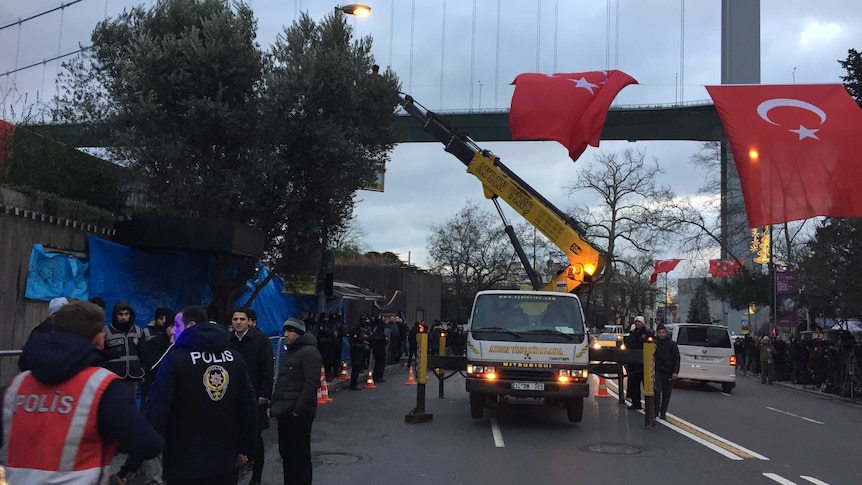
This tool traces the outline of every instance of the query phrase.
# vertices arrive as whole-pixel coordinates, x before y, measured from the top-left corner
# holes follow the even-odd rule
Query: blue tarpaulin
[[[40,300],[49,300],[60,297],[70,297],[76,299],[88,299],[88,263],[86,259],[78,258],[68,254],[58,253],[48,253],[41,244],[36,244],[32,247],[28,270],[25,298]]]

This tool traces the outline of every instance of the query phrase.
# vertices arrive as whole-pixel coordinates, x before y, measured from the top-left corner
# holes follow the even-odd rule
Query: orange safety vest
[[[110,466],[116,450],[116,441],[105,442],[99,435],[97,414],[99,403],[106,387],[119,376],[101,367],[88,367],[69,380],[58,385],[41,384],[27,371],[16,376],[8,387],[3,400],[3,428],[7,453],[6,468],[8,483],[32,484],[55,483],[90,485],[108,483]]]

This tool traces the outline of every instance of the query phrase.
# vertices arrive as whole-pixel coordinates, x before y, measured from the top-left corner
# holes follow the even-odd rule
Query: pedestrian
[[[644,368],[642,362],[625,364],[627,373],[627,393],[631,400],[631,404],[628,407],[629,410],[638,410],[642,409],[641,400],[641,386],[643,382],[643,374]],[[643,350],[643,345],[652,334],[645,326],[645,320],[643,316],[636,316],[634,320],[634,328],[626,339],[626,348],[632,350]]]
[[[273,361],[273,353],[268,336],[261,331],[251,326],[252,319],[248,317],[252,310],[248,308],[238,308],[233,310],[232,319],[232,326],[234,331],[229,344],[230,348],[237,351],[245,361],[249,376],[255,391],[257,406],[257,427],[255,453],[249,458],[252,463],[252,474],[249,485],[261,485],[265,451],[261,432],[269,427],[268,411],[272,392],[274,374]]]
[[[760,352],[761,382],[763,384],[773,384],[774,347],[769,336],[763,336],[760,342],[759,347]]]
[[[776,335],[773,345],[774,351],[774,355],[773,359],[774,363],[773,368],[775,381],[783,381],[787,380],[787,374],[786,370],[787,362],[787,345],[782,339],[780,335]]]
[[[31,332],[25,345],[34,334],[45,332],[49,332],[53,330],[52,317],[57,310],[69,302],[69,300],[65,297],[60,297],[50,300],[48,307],[48,314],[46,318],[30,331]],[[20,358],[18,362],[19,371],[29,370],[21,367],[22,363]]]
[[[283,484],[288,485],[307,485],[312,483],[311,441],[311,429],[317,409],[317,392],[320,387],[320,370],[322,359],[315,336],[306,331],[305,323],[297,318],[290,318],[282,325],[286,350],[279,369],[272,400],[271,415],[277,419],[279,452],[283,462]]]
[[[410,367],[413,365],[413,361],[417,356],[418,345],[417,336],[419,332],[424,332],[424,321],[420,322],[416,321],[413,325],[409,332],[408,337],[408,353],[407,366]]]
[[[117,375],[99,366],[103,358],[105,331],[103,310],[90,302],[72,301],[58,309],[52,316],[53,331],[33,334],[19,356],[25,371],[13,378],[4,395],[3,404],[4,419],[0,421],[0,444],[3,448],[2,460],[10,483],[35,485],[53,483],[84,484],[108,484],[111,462],[118,446],[139,461],[157,456],[162,449],[163,439],[149,424],[137,408],[128,386],[124,385]],[[124,468],[120,470],[121,483],[137,469]]]
[[[678,374],[680,366],[680,356],[677,344],[671,338],[666,328],[662,323],[657,326],[656,338],[656,347],[654,359],[655,369],[654,397],[657,414],[660,419],[666,419],[666,415],[670,399],[674,381],[678,378]]]
[[[111,324],[106,327],[105,344],[105,349],[111,357],[102,366],[119,375],[132,391],[133,395],[137,398],[139,383],[144,377],[144,370],[139,357],[139,344],[143,339],[143,331],[135,325],[135,313],[131,306],[125,301],[118,301],[113,307]]]
[[[245,464],[254,452],[257,429],[257,406],[253,388],[244,360],[228,347],[231,335],[224,326],[208,323],[206,311],[197,305],[183,308],[182,317],[184,329],[177,338],[173,347],[162,359],[156,379],[149,395],[146,414],[153,426],[166,439],[163,457],[164,479],[168,485],[236,485],[236,468]]]

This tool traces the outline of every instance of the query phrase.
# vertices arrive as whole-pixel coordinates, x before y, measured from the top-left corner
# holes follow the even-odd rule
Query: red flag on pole
[[[655,260],[654,267],[654,271],[650,277],[650,283],[652,284],[656,282],[658,274],[663,273],[667,273],[673,270],[679,263],[682,259],[666,259],[662,260]]]
[[[859,188],[862,172],[859,156],[862,151],[862,111],[841,84],[747,85],[706,86],[714,101],[729,141],[742,187],[749,227],[757,227],[819,216],[844,217],[862,217],[862,192]]]
[[[740,263],[744,264],[744,259],[739,262],[732,259],[728,260],[712,259],[709,262],[709,273],[713,278],[724,277],[737,274],[741,271],[741,267]]]
[[[518,75],[513,82],[515,88],[510,107],[510,128],[513,139],[549,139],[557,141],[568,149],[570,158],[575,162],[588,145],[598,146],[608,110],[614,98],[626,85],[638,83],[635,79],[620,70],[609,70],[578,73],[557,73],[552,75],[537,73],[526,73]]]

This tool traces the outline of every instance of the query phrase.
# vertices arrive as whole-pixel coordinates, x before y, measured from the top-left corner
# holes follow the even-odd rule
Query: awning
[[[333,281],[333,295],[350,300],[382,300],[383,296],[372,291],[346,282],[338,281]]]

